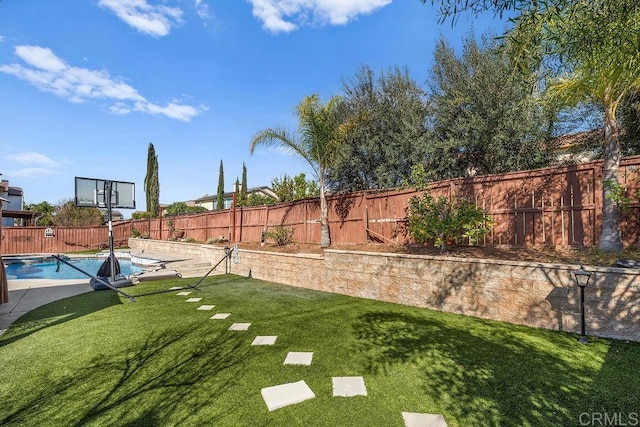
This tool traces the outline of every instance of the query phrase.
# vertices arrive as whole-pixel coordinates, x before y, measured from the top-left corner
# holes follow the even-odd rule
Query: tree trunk
[[[328,215],[328,207],[325,192],[324,177],[320,174],[319,182],[320,186],[320,201],[321,215],[320,219],[321,227],[320,244],[321,248],[325,248],[329,247],[331,243],[329,230]]]
[[[619,186],[618,176],[621,153],[619,141],[619,131],[615,116],[615,111],[613,106],[606,106],[605,113],[604,152],[603,173],[602,232],[599,248],[604,251],[609,252],[613,252],[622,251],[623,247],[620,234],[620,208],[613,199],[613,193]]]

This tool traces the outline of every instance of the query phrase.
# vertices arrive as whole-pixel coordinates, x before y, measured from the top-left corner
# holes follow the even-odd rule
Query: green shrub
[[[284,246],[290,244],[294,242],[293,237],[294,232],[292,228],[280,225],[274,225],[271,230],[267,231],[263,234],[264,239],[272,239],[277,246]]]
[[[430,243],[439,248],[445,253],[452,244],[459,244],[467,238],[469,244],[475,244],[495,226],[490,217],[472,203],[467,200],[457,197],[450,200],[443,196],[434,199],[428,192],[419,197],[414,195],[409,202],[409,213],[408,232],[417,242],[423,244]]]
[[[255,193],[251,193],[253,194],[249,194],[245,205],[249,207],[259,206],[263,206],[267,205],[270,206],[275,205],[278,201],[276,198],[266,195]]]
[[[192,213],[198,213],[207,212],[206,208],[202,206],[190,206],[183,202],[174,202],[166,207],[164,211],[167,216],[173,216]]]
[[[218,237],[220,238],[210,238],[205,242],[208,244],[228,243],[228,239],[226,237],[222,236]]]
[[[151,212],[134,212],[131,216],[132,219],[148,219],[155,218],[155,215]]]
[[[139,230],[138,230],[134,228],[133,230],[132,228],[131,236],[132,238],[136,238],[140,237],[141,234],[140,234]]]

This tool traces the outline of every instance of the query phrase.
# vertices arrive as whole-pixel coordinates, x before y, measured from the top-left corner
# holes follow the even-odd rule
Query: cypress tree
[[[239,195],[238,204],[240,206],[246,206],[247,204],[248,199],[247,188],[247,170],[245,165],[243,161],[242,181]]]
[[[154,147],[152,143],[150,143],[148,148],[147,165],[147,171],[144,182],[146,197],[146,211],[150,213],[155,217],[159,216],[159,194],[160,190],[159,185],[158,159]]]
[[[223,164],[222,159],[220,162],[219,175],[217,193],[217,198],[216,209],[224,209],[224,177]]]

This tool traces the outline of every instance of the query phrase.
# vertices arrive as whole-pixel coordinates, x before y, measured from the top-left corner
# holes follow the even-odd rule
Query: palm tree
[[[325,105],[321,103],[318,94],[305,97],[295,109],[299,120],[297,133],[292,133],[280,127],[263,129],[253,136],[249,150],[252,154],[257,146],[276,147],[282,148],[301,157],[310,165],[319,184],[320,192],[321,222],[321,239],[320,244],[323,249],[331,245],[328,220],[328,207],[326,199],[326,175],[341,137],[342,127],[338,118],[337,108],[339,100],[337,96],[332,97]]]
[[[617,200],[623,190],[619,182],[619,165],[622,154],[618,120],[616,115],[617,109],[627,94],[640,89],[640,56],[638,52],[640,40],[638,36],[640,29],[640,6],[633,0],[599,1],[582,0],[574,2],[571,14],[561,14],[557,21],[563,24],[560,40],[566,43],[564,59],[569,72],[551,85],[550,90],[569,105],[584,101],[593,102],[600,105],[604,112],[603,171],[602,233],[599,248],[605,251],[619,251],[623,249],[620,233],[620,207]]]

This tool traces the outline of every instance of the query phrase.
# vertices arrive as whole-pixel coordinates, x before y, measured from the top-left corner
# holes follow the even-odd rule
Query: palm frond
[[[296,135],[283,128],[278,127],[264,129],[256,133],[252,138],[250,145],[250,153],[253,154],[257,146],[261,146],[269,148],[278,148],[284,151],[301,157],[307,161],[314,171],[317,173],[317,169],[314,160],[306,150],[304,145]]]

